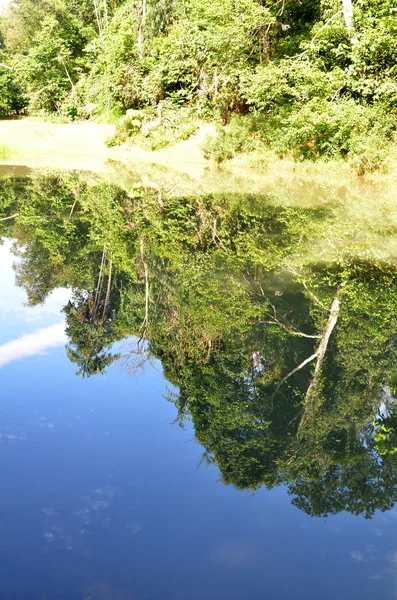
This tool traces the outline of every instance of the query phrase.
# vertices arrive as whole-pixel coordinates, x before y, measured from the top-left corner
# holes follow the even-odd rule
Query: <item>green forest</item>
[[[0,19],[0,117],[52,114],[66,120],[93,119],[119,123],[113,145],[140,136],[148,123],[160,125],[156,135],[166,141],[183,139],[191,134],[201,121],[218,124],[217,133],[204,142],[204,155],[218,162],[234,157],[239,152],[273,152],[279,157],[290,157],[294,159],[346,159],[360,175],[381,168],[395,140],[397,101],[397,0],[15,0]]]
[[[160,364],[171,387],[168,400],[175,405],[176,422],[192,421],[197,441],[203,446],[203,461],[218,466],[222,482],[242,490],[286,485],[295,505],[313,517],[348,511],[369,518],[392,507],[397,499],[397,376],[396,257],[394,217],[386,218],[386,205],[374,199],[383,216],[383,228],[370,214],[360,222],[346,215],[345,204],[354,204],[355,196],[347,191],[343,200],[331,199],[318,208],[288,205],[289,188],[266,195],[163,195],[140,186],[138,176],[130,191],[87,175],[65,172],[56,177],[38,173],[26,180],[16,178],[0,181],[1,214],[0,235],[14,240],[16,283],[25,289],[30,307],[41,304],[55,288],[68,287],[73,295],[64,310],[68,340],[67,354],[78,377],[101,376],[115,363],[134,375],[150,361]]]

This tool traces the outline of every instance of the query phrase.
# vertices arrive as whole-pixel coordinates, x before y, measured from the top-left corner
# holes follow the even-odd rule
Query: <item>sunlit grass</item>
[[[0,160],[5,160],[9,159],[12,153],[9,147],[4,144],[0,143]]]

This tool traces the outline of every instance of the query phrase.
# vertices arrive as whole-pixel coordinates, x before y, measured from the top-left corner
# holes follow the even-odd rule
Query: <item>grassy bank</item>
[[[0,143],[0,161],[7,160],[9,160],[12,156],[12,151],[10,147],[2,143]]]

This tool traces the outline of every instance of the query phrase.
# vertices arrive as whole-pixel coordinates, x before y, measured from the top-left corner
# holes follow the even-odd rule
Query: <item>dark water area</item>
[[[397,275],[394,248],[394,214],[378,203],[355,209],[356,198],[323,197],[319,206],[288,205],[288,190],[264,196],[219,194],[195,196],[169,195],[158,187],[132,182],[129,189],[75,173],[49,174],[16,172],[0,180],[0,474],[0,598],[8,600],[247,600],[388,599],[397,597],[397,319]]]

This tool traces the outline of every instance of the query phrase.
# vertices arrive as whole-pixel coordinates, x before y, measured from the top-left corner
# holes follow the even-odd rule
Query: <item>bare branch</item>
[[[19,213],[18,212],[14,214],[7,217],[0,218],[0,221],[4,221],[9,220],[18,216]]]

